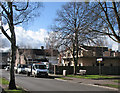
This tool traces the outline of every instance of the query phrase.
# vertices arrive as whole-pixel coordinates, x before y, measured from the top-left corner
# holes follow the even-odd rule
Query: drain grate
[[[81,83],[83,82],[79,82],[77,83]]]
[[[99,85],[101,84],[95,83],[93,84],[95,85]]]

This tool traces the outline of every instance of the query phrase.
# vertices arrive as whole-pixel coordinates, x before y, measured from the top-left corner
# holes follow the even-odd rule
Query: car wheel
[[[35,73],[34,72],[34,77],[36,77]]]
[[[16,69],[15,71],[16,75],[18,72]]]
[[[21,72],[18,72],[18,74],[21,74]]]
[[[45,77],[48,77],[48,74],[46,74]]]
[[[30,76],[30,72],[27,72],[27,76]]]

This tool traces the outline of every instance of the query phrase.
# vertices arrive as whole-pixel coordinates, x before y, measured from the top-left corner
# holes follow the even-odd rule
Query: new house
[[[109,47],[105,47],[91,46],[79,46],[79,49],[78,58],[79,56],[78,61],[78,66],[98,66],[99,64],[97,60],[98,58],[102,58],[102,60],[101,65],[104,66],[120,66],[120,52],[116,51],[118,52],[113,51],[110,49],[107,48]],[[72,50],[71,52],[68,48],[68,50],[66,50],[60,53],[59,62],[60,65],[67,66],[74,66],[73,58],[72,54]]]

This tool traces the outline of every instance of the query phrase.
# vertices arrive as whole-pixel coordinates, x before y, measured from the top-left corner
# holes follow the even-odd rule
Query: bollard
[[[67,71],[65,70],[63,70],[63,76],[66,76],[67,75]]]

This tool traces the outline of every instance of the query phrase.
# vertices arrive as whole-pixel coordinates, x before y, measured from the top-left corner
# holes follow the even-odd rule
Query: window
[[[113,64],[110,64],[110,66],[113,66]]]
[[[68,57],[70,57],[70,53],[68,53]]]
[[[71,61],[69,61],[68,66],[71,66]]]
[[[36,69],[46,69],[46,65],[35,65]]]
[[[81,51],[79,51],[79,55],[81,55]]]
[[[33,65],[33,70],[35,70],[35,67]]]

